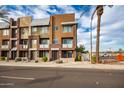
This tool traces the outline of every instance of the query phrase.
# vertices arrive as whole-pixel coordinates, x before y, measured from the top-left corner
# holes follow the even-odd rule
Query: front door
[[[31,60],[35,60],[37,57],[37,51],[31,51]]]
[[[35,60],[35,51],[31,51],[31,60]]]
[[[52,51],[52,60],[56,60],[59,59],[59,51]]]

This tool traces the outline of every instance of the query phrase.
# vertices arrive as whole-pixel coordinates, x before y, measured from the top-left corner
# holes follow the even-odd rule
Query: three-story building
[[[58,15],[53,15],[49,17],[51,18],[34,19],[33,20],[31,16],[22,17],[18,18],[15,22],[15,20],[11,18],[10,20],[10,24],[3,22],[4,23],[0,23],[0,56],[3,57],[8,57],[13,60],[17,57],[26,57],[30,59],[30,60],[34,60],[37,58],[41,58],[45,56],[48,57],[48,58],[50,61],[60,59],[66,61],[74,61],[76,56],[76,52],[75,49],[77,45],[77,24],[75,20],[75,14],[56,14]]]

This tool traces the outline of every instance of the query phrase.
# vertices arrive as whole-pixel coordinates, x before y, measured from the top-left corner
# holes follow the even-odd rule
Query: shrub
[[[56,63],[60,64],[64,62],[61,60],[56,60]]]
[[[78,61],[82,61],[82,60],[81,56],[78,56]]]
[[[35,60],[35,63],[38,63],[38,60]]]
[[[28,58],[26,57],[24,57],[20,60],[24,61],[28,61]]]
[[[45,63],[48,59],[45,55],[42,59]]]
[[[76,61],[82,61],[82,59],[80,55],[78,55],[75,60]]]
[[[5,61],[6,59],[6,57],[0,57],[0,61]]]
[[[91,61],[94,65],[96,62],[96,56],[92,56],[92,61]]]
[[[15,60],[15,62],[22,61],[20,57],[16,57]]]

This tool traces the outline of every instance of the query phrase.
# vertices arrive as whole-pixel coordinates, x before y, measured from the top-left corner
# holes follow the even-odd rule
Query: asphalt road
[[[124,88],[124,69],[123,71],[119,70],[106,70],[88,69],[83,69],[65,68],[46,68],[24,67],[8,67],[0,66],[0,87],[3,88],[116,88],[114,87],[120,88]]]

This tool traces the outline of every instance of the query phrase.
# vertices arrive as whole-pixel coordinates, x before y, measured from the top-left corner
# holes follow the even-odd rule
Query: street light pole
[[[90,61],[92,64],[92,20],[90,26],[91,26],[90,37]]]
[[[97,8],[96,8],[93,13],[91,17],[90,26],[90,30],[91,28],[90,33],[90,61],[92,64],[92,47],[93,49],[92,44],[92,24],[93,18],[95,14]]]

